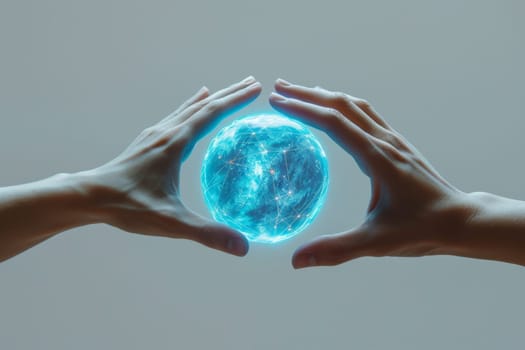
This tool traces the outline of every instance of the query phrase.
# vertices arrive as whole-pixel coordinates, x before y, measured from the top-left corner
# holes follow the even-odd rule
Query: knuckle
[[[395,147],[399,147],[403,143],[400,136],[396,133],[388,130],[386,132],[385,130],[383,137],[382,136],[383,141],[384,141],[394,146]]]
[[[169,131],[162,131],[164,132],[160,133],[156,139],[156,141],[154,144],[155,147],[161,147],[166,145],[170,143],[173,137],[173,133]]]
[[[369,137],[367,137],[365,141],[363,149],[363,153],[374,159],[377,158],[378,155],[382,153],[380,145],[379,147],[376,142]]]
[[[392,145],[391,143],[384,140],[380,140],[382,141],[378,141],[378,144],[381,149],[386,155],[388,158],[397,160],[404,163],[408,162],[408,158],[404,155],[404,153]]]
[[[180,113],[183,113],[185,115],[190,116],[196,113],[197,113],[207,106],[207,104],[210,102],[207,100],[202,100],[198,102],[189,106],[187,106],[189,107]]]
[[[330,125],[335,128],[340,128],[344,126],[345,122],[344,117],[336,110],[337,109],[329,108],[327,112],[329,125]]]
[[[175,132],[177,143],[184,144],[188,143],[192,138],[193,133],[193,129],[190,125],[186,124],[185,124],[178,126],[175,130]]]
[[[355,104],[359,107],[363,109],[370,109],[371,107],[371,105],[368,100],[363,99],[359,98],[356,98],[354,101]]]
[[[425,169],[430,170],[428,169],[432,167],[431,166],[429,167],[428,163],[423,159],[419,156],[409,151],[405,151],[407,152],[404,152],[409,161],[416,167],[419,169]]]
[[[152,136],[158,133],[158,128],[155,126],[151,126],[146,128],[140,133],[144,136],[147,137],[148,137]]]
[[[340,265],[347,262],[353,258],[354,252],[346,246],[343,246],[339,248],[331,251],[330,250],[329,256],[325,256],[323,260],[324,260],[324,264],[330,266],[335,266]]]
[[[341,113],[336,109],[331,107],[327,107],[326,110],[326,114],[328,118],[336,120],[340,120],[341,118]]]
[[[335,104],[336,105],[342,107],[346,106],[350,104],[351,104],[351,100],[349,98],[346,94],[340,92],[336,92],[333,96],[333,100]]]
[[[204,99],[188,107],[196,111],[197,111],[203,108],[208,104],[209,104],[209,100],[208,99]]]
[[[337,266],[347,262],[348,259],[345,258],[345,256],[341,255],[337,256],[335,256],[328,259],[324,262],[324,265],[329,266]]]
[[[221,108],[221,104],[219,101],[216,100],[209,102],[204,108],[207,114],[214,114],[219,112]]]

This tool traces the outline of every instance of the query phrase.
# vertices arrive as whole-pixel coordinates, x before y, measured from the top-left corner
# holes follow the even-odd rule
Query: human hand
[[[90,180],[90,189],[96,199],[97,216],[104,222],[130,232],[166,237],[191,239],[212,248],[240,256],[246,255],[249,244],[243,235],[225,226],[208,220],[191,211],[181,200],[179,182],[181,163],[187,158],[196,142],[219,123],[221,119],[233,111],[242,107],[255,99],[261,91],[261,86],[254,78],[250,77],[242,81],[210,95],[207,88],[203,88],[175,111],[155,125],[144,130],[129,146],[123,153],[108,163],[85,174]]]
[[[365,220],[361,225],[346,232],[320,237],[298,249],[294,254],[292,263],[295,268],[319,265],[335,265],[364,256],[418,256],[447,253],[445,247],[461,229],[472,213],[463,193],[447,182],[420,153],[417,149],[395,130],[364,100],[341,93],[318,88],[309,88],[278,80],[275,87],[277,93],[271,93],[270,102],[275,109],[324,131],[337,143],[355,158],[360,168],[371,179],[372,193]]]

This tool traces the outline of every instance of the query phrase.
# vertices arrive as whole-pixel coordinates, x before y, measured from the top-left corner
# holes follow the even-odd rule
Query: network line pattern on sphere
[[[326,199],[329,181],[327,157],[320,143],[310,131],[302,124],[284,116],[273,114],[259,114],[238,119],[221,130],[212,140],[205,155],[201,172],[201,183],[205,201],[214,219],[243,233],[250,241],[274,243],[290,238],[302,231],[315,219]]]

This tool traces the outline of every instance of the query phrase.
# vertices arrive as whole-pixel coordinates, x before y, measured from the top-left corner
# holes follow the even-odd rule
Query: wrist
[[[95,172],[91,171],[84,171],[76,173],[64,173],[58,174],[50,178],[51,182],[55,184],[55,186],[61,190],[68,199],[68,203],[71,209],[75,212],[79,222],[84,225],[104,222],[105,212],[104,205],[107,201],[106,199],[108,190],[98,182]]]
[[[463,255],[458,253],[468,248],[470,244],[469,241],[471,239],[469,233],[472,229],[472,219],[478,215],[481,203],[478,197],[477,193],[467,193],[458,191],[446,199],[437,203],[435,209],[437,213],[435,223],[433,224],[436,234],[433,254],[456,255]]]
[[[524,231],[525,225],[525,202],[502,197],[488,193],[481,192],[465,193],[462,206],[467,214],[462,223],[447,241],[444,254],[483,259],[496,260],[525,265],[525,235]]]
[[[119,170],[112,167],[103,167],[77,173],[71,175],[71,180],[75,192],[84,204],[84,212],[87,218],[93,223],[103,223],[113,225],[120,220],[123,208],[125,209],[136,204],[132,194],[136,190],[130,191],[135,186],[126,176],[122,176]]]
[[[496,198],[494,195],[482,192],[472,192],[464,194],[462,206],[466,212],[462,225],[458,226],[452,237],[448,242],[448,246],[449,254],[463,256],[472,256],[472,252],[473,248],[476,244],[477,234],[480,228],[479,224],[487,214],[487,210],[489,207],[494,205],[493,202]]]

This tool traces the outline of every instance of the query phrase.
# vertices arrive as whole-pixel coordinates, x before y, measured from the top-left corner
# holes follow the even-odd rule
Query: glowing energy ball
[[[259,114],[238,119],[221,130],[212,140],[206,153],[201,171],[201,182],[205,201],[214,219],[243,233],[251,241],[274,243],[290,238],[305,229],[315,218],[325,201],[328,187],[328,166],[326,156],[318,140],[304,125],[283,116],[272,114]]]

